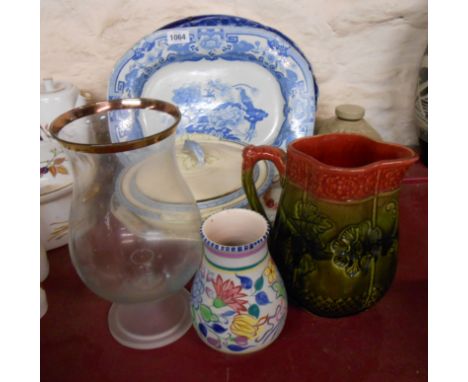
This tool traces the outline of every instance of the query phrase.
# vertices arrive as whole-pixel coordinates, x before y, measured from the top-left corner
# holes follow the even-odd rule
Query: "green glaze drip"
[[[371,258],[370,271],[371,272],[370,277],[368,291],[366,300],[363,306],[369,306],[369,302],[371,298],[372,292],[374,288],[375,278],[376,257]],[[380,181],[380,170],[377,174],[377,179],[375,187],[375,194],[373,199],[372,222],[372,227],[375,228],[377,224],[377,216],[378,194],[378,189]]]

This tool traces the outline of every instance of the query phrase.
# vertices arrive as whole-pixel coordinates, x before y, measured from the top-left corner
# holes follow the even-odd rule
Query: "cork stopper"
[[[342,120],[352,121],[356,121],[361,119],[364,117],[365,113],[365,109],[362,107],[358,105],[347,104],[343,104],[336,107],[335,112],[337,117]]]

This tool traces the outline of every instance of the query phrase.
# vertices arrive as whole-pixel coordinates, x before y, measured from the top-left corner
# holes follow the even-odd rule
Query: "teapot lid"
[[[41,97],[44,96],[48,96],[57,93],[72,89],[75,87],[73,84],[61,81],[56,81],[51,77],[47,77],[49,78],[44,78],[41,82],[40,87]]]

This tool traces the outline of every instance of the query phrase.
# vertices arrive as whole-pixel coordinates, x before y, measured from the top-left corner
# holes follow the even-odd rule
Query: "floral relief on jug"
[[[348,312],[361,310],[370,306],[380,299],[389,287],[395,274],[397,261],[396,252],[398,233],[397,215],[398,207],[398,190],[385,194],[380,194],[379,199],[369,198],[351,203],[318,200],[310,196],[303,196],[301,202],[286,198],[280,206],[278,219],[271,238],[275,259],[283,272],[286,284],[290,286],[292,297],[298,300],[307,308],[320,315],[333,316],[340,316]],[[293,185],[288,184],[288,190],[291,195],[295,194]],[[325,288],[324,280],[334,282]],[[285,204],[292,204],[295,208],[285,208]]]

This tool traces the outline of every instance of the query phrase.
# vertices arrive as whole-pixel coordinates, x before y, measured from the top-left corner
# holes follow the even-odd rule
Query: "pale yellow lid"
[[[344,104],[336,107],[335,112],[336,116],[340,119],[344,120],[353,121],[359,120],[363,118],[365,114],[365,109],[362,107],[358,105],[348,104]]]
[[[197,143],[203,151],[204,155],[203,163],[199,162],[195,155],[184,147],[184,142],[188,137],[183,137],[176,143],[176,154],[180,170],[183,176],[197,201],[201,201],[208,200],[232,193],[242,187],[241,179],[242,157],[242,152],[243,146],[238,143],[220,140],[219,139],[205,136],[191,136],[190,140]]]

